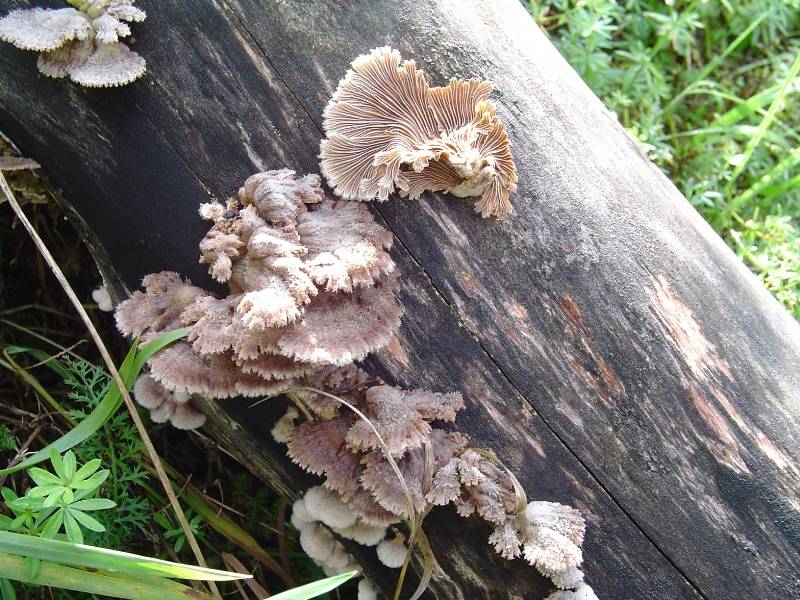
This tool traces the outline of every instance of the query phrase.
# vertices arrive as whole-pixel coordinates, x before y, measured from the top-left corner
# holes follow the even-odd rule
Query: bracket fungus
[[[388,47],[381,47],[355,59],[324,112],[324,127],[327,137],[321,144],[321,170],[336,194],[351,200],[386,200],[390,194],[399,189],[401,195],[416,199],[425,191],[443,191],[458,197],[480,196],[474,210],[484,217],[493,216],[503,220],[512,209],[508,194],[516,189],[517,175],[507,134],[489,98],[493,85],[476,79],[464,80],[453,79],[444,87],[429,87],[423,71],[416,68],[414,60],[401,62],[400,53]]]
[[[159,352],[149,359],[151,377],[169,391],[180,394],[201,394],[212,398],[267,396],[304,385],[342,382],[360,378],[359,371],[349,364],[390,343],[399,324],[401,312],[395,298],[396,282],[395,265],[387,253],[392,241],[391,234],[373,221],[366,206],[325,198],[318,175],[299,176],[287,169],[255,174],[240,188],[238,200],[201,205],[200,214],[214,223],[200,244],[201,261],[209,265],[209,272],[216,280],[227,283],[231,294],[221,299],[171,271],[152,274],[143,279],[144,292],[138,291],[116,308],[116,321],[121,333],[147,341],[156,335],[188,326],[188,336]],[[288,417],[277,431],[278,437],[288,435],[292,420]]]
[[[13,44],[20,49],[40,52],[36,66],[40,72],[49,77],[58,78],[68,77],[73,81],[85,87],[112,87],[124,85],[132,82],[144,74],[146,67],[144,59],[119,39],[132,35],[128,23],[144,21],[146,13],[133,5],[134,0],[68,0],[72,6],[59,9],[34,8],[13,10],[0,20],[0,39]]]
[[[434,506],[453,503],[459,515],[466,518],[476,514],[496,528],[488,542],[506,559],[522,557],[561,589],[592,590],[583,583],[581,546],[585,530],[584,519],[576,509],[556,503],[537,501],[529,503],[514,476],[489,452],[467,447],[469,438],[458,432],[446,431],[437,424],[453,422],[465,405],[459,393],[442,394],[423,390],[409,391],[381,384],[367,384],[363,378],[351,377],[349,388],[343,379],[339,380],[339,394],[362,413],[370,422],[332,408],[319,418],[293,427],[289,435],[287,455],[307,472],[323,477],[322,486],[309,490],[302,510],[313,515],[314,519],[336,529],[355,519],[369,527],[381,528],[410,521],[409,507],[413,505],[414,517],[420,519]],[[378,544],[378,558],[388,566],[399,567],[405,559],[405,537],[400,532],[393,538]],[[403,480],[402,484],[385,452],[394,458]]]

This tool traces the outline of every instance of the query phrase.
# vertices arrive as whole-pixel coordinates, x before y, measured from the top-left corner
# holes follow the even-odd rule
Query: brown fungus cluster
[[[400,310],[394,297],[397,286],[394,264],[387,252],[392,240],[390,233],[375,223],[364,205],[326,199],[316,175],[297,176],[287,169],[254,174],[226,206],[216,203],[201,205],[200,214],[214,223],[200,244],[201,260],[215,279],[228,284],[230,294],[222,299],[170,271],[147,275],[143,281],[144,291],[138,291],[116,309],[117,327],[127,336],[141,336],[142,341],[183,326],[189,329],[188,336],[154,355],[149,361],[152,378],[172,393],[199,394],[215,398],[270,395],[301,385],[335,386],[337,381],[349,381],[355,372],[347,365],[390,343],[400,322]]]
[[[293,426],[297,412],[291,412],[292,426],[281,439],[288,439],[288,456],[304,469],[323,478],[322,488],[340,504],[347,505],[350,516],[366,526],[383,527],[409,520],[408,491],[415,515],[425,515],[432,507],[453,503],[459,515],[466,517],[476,514],[496,528],[489,541],[501,556],[511,559],[521,556],[562,589],[581,589],[583,594],[594,593],[583,582],[581,546],[585,529],[584,519],[577,510],[560,504],[539,501],[528,503],[513,476],[489,453],[468,447],[468,440],[464,434],[442,430],[437,424],[453,422],[464,405],[459,393],[442,394],[423,390],[405,390],[385,385],[366,385],[366,378],[350,375],[349,384],[340,379],[339,396],[357,408],[369,422],[329,405],[318,411],[313,402],[308,403],[321,418]],[[385,449],[391,454],[402,474],[405,490],[385,454]],[[388,557],[392,548],[387,540],[386,548],[378,547]],[[384,564],[395,566],[389,558],[384,559],[379,556]],[[313,399],[313,391],[303,398]],[[385,444],[384,451],[377,434]]]
[[[451,79],[446,87],[429,87],[423,71],[417,69],[413,60],[401,62],[400,53],[384,46],[356,59],[324,111],[324,126],[327,136],[321,145],[321,170],[336,193],[344,198],[356,200],[385,199],[398,188],[401,194],[416,200],[424,191],[443,191],[459,197],[480,196],[474,207],[483,217],[494,216],[503,220],[512,209],[508,193],[516,189],[517,174],[505,129],[488,97],[492,90],[491,84],[477,79],[463,80]]]
[[[112,87],[124,85],[135,80],[145,73],[145,60],[120,40],[131,35],[129,23],[144,21],[146,13],[133,5],[134,0],[71,0],[72,7],[57,9],[34,8],[14,10],[0,20],[0,39],[13,44],[21,49],[39,52],[37,67],[40,72],[48,77],[59,78],[69,77],[73,81],[85,87]]]

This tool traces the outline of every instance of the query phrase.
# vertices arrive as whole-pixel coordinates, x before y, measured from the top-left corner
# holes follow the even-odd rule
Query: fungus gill
[[[147,17],[145,12],[133,6],[133,0],[70,0],[71,7],[56,9],[33,8],[13,10],[0,20],[0,39],[13,44],[21,49],[39,52],[37,67],[40,72],[49,77],[58,78],[69,77],[73,81],[87,87],[112,87],[124,85],[132,82],[144,74],[146,68],[144,59],[119,39],[132,35],[128,22],[141,22]]]
[[[492,89],[492,84],[475,79],[465,81],[453,79],[444,87],[429,87],[423,71],[416,68],[413,60],[401,62],[400,52],[383,46],[355,59],[324,112],[324,127],[327,137],[321,144],[321,170],[336,194],[351,200],[386,200],[397,188],[403,196],[416,199],[425,191],[444,191],[459,197],[480,196],[474,209],[484,217],[493,216],[503,220],[512,209],[508,193],[516,189],[517,174],[505,129],[488,97]]]

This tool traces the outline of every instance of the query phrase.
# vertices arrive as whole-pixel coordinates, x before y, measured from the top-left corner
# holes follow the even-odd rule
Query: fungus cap
[[[306,508],[309,514],[316,520],[321,522],[331,528],[344,528],[352,526],[356,521],[356,516],[339,495],[332,491],[321,486],[314,486],[306,491],[304,498]]]
[[[393,539],[386,539],[379,543],[376,548],[377,556],[381,563],[390,568],[400,568],[403,564],[408,552],[408,548],[405,543],[405,535],[398,531]]]
[[[573,591],[567,591],[563,590],[557,591],[548,596],[546,600],[599,600],[593,589],[589,585],[582,583]]]
[[[86,87],[112,87],[124,85],[138,79],[146,70],[144,59],[119,40],[131,34],[130,26],[124,21],[142,21],[146,14],[132,6],[132,0],[112,0],[106,3],[86,3],[79,8],[46,9],[38,8],[13,11],[0,20],[0,39],[12,43],[22,49],[41,52],[36,65],[39,71],[48,77],[61,78],[69,76],[72,80]]]
[[[483,216],[506,217],[511,210],[508,193],[516,188],[517,175],[505,129],[488,97],[492,89],[491,84],[473,79],[466,81],[451,79],[447,86],[431,88],[413,61],[402,61],[400,53],[388,47],[381,47],[355,59],[324,112],[324,126],[327,137],[321,144],[321,170],[336,194],[346,199],[365,200],[384,200],[398,188],[403,195],[418,198],[423,191],[445,191],[457,196],[482,196],[474,208]]]

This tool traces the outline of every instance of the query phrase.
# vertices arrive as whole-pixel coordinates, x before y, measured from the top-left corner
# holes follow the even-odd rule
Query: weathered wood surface
[[[388,380],[402,385],[463,390],[469,406],[458,422],[480,446],[493,447],[519,477],[531,497],[575,504],[587,515],[586,573],[601,598],[800,598],[800,370],[800,328],[762,288],[660,172],[650,164],[514,0],[490,2],[453,1],[305,2],[239,0],[139,1],[151,16],[135,29],[135,49],[148,59],[146,79],[120,90],[90,91],[36,75],[34,55],[0,46],[0,127],[52,176],[104,246],[123,281],[132,289],[146,272],[180,270],[202,285],[209,282],[197,260],[197,243],[207,226],[194,216],[199,202],[231,194],[252,171],[287,166],[302,172],[316,171],[322,109],[354,56],[388,43],[424,67],[434,85],[452,76],[481,76],[496,83],[494,99],[510,134],[521,177],[515,213],[506,225],[477,218],[468,202],[428,194],[418,203],[396,200],[373,208],[398,237],[393,254],[403,272],[403,355],[381,355],[369,365]],[[440,563],[428,598],[541,598],[548,584],[520,562],[500,561],[485,543],[489,530],[476,520],[466,524],[446,508],[425,524]],[[307,481],[269,438],[270,410],[231,401],[210,425],[258,474],[289,494]],[[391,583],[391,578],[365,554],[367,570]]]

